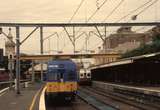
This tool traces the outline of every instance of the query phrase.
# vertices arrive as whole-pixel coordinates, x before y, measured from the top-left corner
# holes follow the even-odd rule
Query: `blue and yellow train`
[[[49,62],[48,63],[48,64],[46,76],[46,96],[47,98],[51,97],[64,98],[66,100],[70,100],[70,101],[74,99],[77,91],[78,86],[77,81],[78,83],[78,77],[77,72],[76,65],[73,61],[69,60],[54,60]]]

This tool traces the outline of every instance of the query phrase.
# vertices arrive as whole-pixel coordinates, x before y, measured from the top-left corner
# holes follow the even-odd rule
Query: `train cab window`
[[[63,79],[63,73],[60,73],[60,79]]]
[[[56,69],[53,71],[54,70],[49,70],[48,73],[47,77],[49,81],[50,80],[51,82],[51,80],[56,81],[58,80],[59,81],[63,79],[65,70],[63,69]]]
[[[86,73],[84,73],[84,77],[86,77]]]
[[[62,74],[66,72],[65,71],[64,69],[58,69],[58,73]]]
[[[90,79],[91,76],[90,72],[89,74],[88,72],[87,77],[89,77]]]
[[[58,69],[58,73],[59,75],[58,80],[64,81],[63,80],[64,78],[64,74],[65,70],[63,69]]]
[[[63,75],[63,73],[58,73],[58,79],[57,80],[61,82],[65,81],[64,80]]]
[[[82,77],[83,77],[83,74],[79,75]]]
[[[71,80],[75,80],[76,79],[76,75],[73,71],[69,71],[67,79],[73,81]]]
[[[49,73],[47,77],[48,77],[48,80],[57,80],[58,78],[58,74],[54,73]]]

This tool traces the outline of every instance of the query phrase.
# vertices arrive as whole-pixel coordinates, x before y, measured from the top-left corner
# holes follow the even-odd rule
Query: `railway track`
[[[48,104],[46,104],[46,110],[97,110],[95,108],[86,103],[78,97],[76,97],[75,101],[74,101],[70,103],[62,102],[64,101],[58,102],[56,100],[56,103],[54,99],[50,99]]]
[[[47,110],[160,110],[159,106],[155,106],[150,104],[149,105],[144,103],[140,103],[139,101],[136,102],[133,97],[126,95],[126,96],[123,94],[111,92],[105,92],[99,89],[97,89],[89,87],[80,87],[79,92],[78,90],[78,95],[76,98],[76,100],[71,103],[61,102],[55,103],[55,100],[51,99],[50,101],[49,99],[49,104],[47,104],[46,109]]]
[[[139,100],[137,103],[134,99],[133,101],[134,98],[126,95],[126,97],[124,94],[120,94],[111,92],[105,92],[101,90],[89,87],[82,87],[84,88],[80,88],[80,90],[85,92],[89,94],[91,94],[97,98],[97,99],[101,100],[107,104],[112,106],[118,109],[123,110],[160,110],[160,108],[158,106],[154,106],[154,103],[151,107],[151,104],[147,105],[149,104],[140,103]]]
[[[84,92],[82,91],[78,91],[77,96],[75,99],[76,100],[70,103],[64,102],[66,101],[59,100],[59,101],[52,98],[47,101],[46,99],[46,110],[118,110],[118,109],[113,107],[109,105],[107,105],[100,101],[95,99],[94,97],[90,96]]]

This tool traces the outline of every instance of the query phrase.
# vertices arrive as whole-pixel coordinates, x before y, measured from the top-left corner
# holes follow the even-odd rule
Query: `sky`
[[[0,0],[0,22],[5,22],[14,23],[18,22],[33,23],[68,23],[71,17],[82,0]],[[126,15],[141,5],[145,3],[150,1],[149,5],[156,0],[125,0],[120,6],[108,19],[104,21],[106,17],[117,5],[122,0],[107,0],[106,2],[88,22],[115,22],[122,17]],[[72,52],[73,47],[66,34],[63,30],[63,28],[45,28],[44,31],[44,38],[55,32],[58,32],[60,37],[54,36],[49,39],[44,41],[44,51],[57,50],[58,48],[66,53]],[[149,8],[139,15],[137,16],[137,20],[133,21],[131,19],[132,16],[143,10],[143,8],[139,10],[132,13],[120,22],[143,22],[160,21],[160,12],[159,14],[160,6],[160,1],[157,0],[157,2]],[[89,17],[97,10],[97,8],[101,6],[105,0],[85,0],[81,6],[71,22],[86,22]],[[36,54],[39,53],[39,48],[40,44],[39,37],[39,31],[37,30],[21,47],[21,51],[24,53]],[[93,50],[97,50],[102,44],[101,39],[93,35],[92,35],[88,42],[88,49]],[[85,42],[86,36],[84,35],[76,41],[76,50],[84,50],[85,46]],[[35,28],[21,28],[21,41]],[[77,36],[82,32],[87,31],[95,31],[95,28],[84,28],[79,31],[78,32],[79,28],[76,28],[76,33],[78,30]],[[0,35],[0,48],[4,48],[4,43],[7,39],[2,35]],[[116,28],[108,28],[108,35],[115,32],[118,27]],[[12,33],[15,40],[15,30],[16,29],[12,28]],[[3,28],[4,32],[8,34],[8,28]],[[70,34],[72,34],[71,29],[68,29]],[[53,54],[53,51],[49,52]],[[144,28],[147,29],[149,28]]]

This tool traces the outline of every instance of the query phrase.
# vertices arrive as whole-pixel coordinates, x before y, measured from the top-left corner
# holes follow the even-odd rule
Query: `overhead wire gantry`
[[[17,90],[17,94],[20,94],[20,63],[20,46],[35,32],[39,27],[40,31],[40,52],[42,56],[43,54],[43,29],[46,27],[60,27],[64,28],[67,33],[68,33],[67,29],[65,28],[69,27],[73,27],[73,32],[76,27],[95,27],[97,31],[101,38],[102,36],[102,35],[98,28],[99,27],[105,27],[106,30],[106,27],[125,26],[156,26],[160,25],[160,22],[138,22],[136,23],[0,23],[0,33],[3,33],[2,27],[15,27],[16,31],[16,62],[16,74],[17,84],[16,82]],[[36,28],[21,42],[20,41],[20,28],[22,27],[32,27]],[[41,80],[43,80],[43,64],[41,64]],[[72,40],[72,42],[75,46],[75,40]],[[71,39],[72,39],[70,35],[67,36]]]

